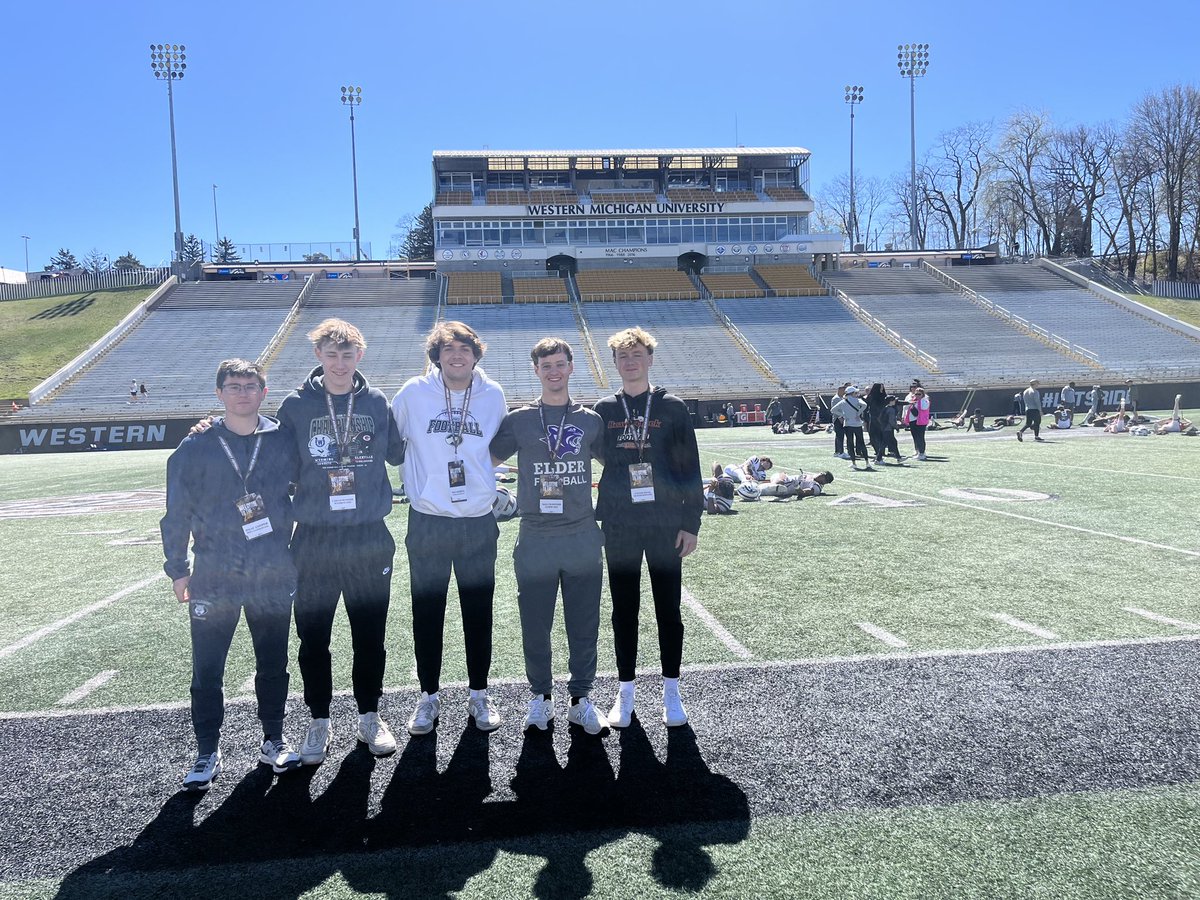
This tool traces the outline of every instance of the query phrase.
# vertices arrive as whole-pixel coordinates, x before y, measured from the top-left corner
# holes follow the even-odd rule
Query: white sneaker
[[[522,724],[522,732],[526,731],[531,727],[535,727],[545,732],[555,716],[554,704],[553,699],[547,699],[540,695],[534,695],[528,702],[527,709]]]
[[[331,741],[330,718],[314,718],[299,751],[299,758],[302,765],[319,765],[325,761]]]
[[[586,733],[593,735],[599,735],[610,727],[607,719],[595,706],[591,699],[585,696],[569,706],[568,715],[568,721],[583,728]]]
[[[484,689],[479,696],[473,696],[468,699],[467,708],[469,717],[474,719],[477,728],[482,731],[491,731],[500,726],[500,716],[492,699]]]
[[[356,739],[367,745],[369,752],[375,756],[386,756],[395,752],[397,748],[396,741],[385,721],[380,717],[378,712],[367,712],[359,715],[356,731]]]
[[[437,724],[440,714],[440,698],[422,692],[417,705],[407,724],[407,729],[411,735],[421,735],[429,733]]]
[[[845,460],[850,460],[853,458],[847,453],[844,452],[840,454],[837,454],[838,458]]]
[[[219,776],[222,766],[221,752],[217,750],[212,753],[198,755],[195,763],[192,768],[184,777],[182,781],[183,788],[188,791],[201,792],[209,790],[213,781]]]
[[[917,456],[918,461],[927,461],[927,457],[926,454],[922,453]]]
[[[675,690],[664,690],[663,701],[663,711],[662,720],[667,727],[678,727],[688,723],[688,716],[677,689]]]
[[[278,739],[264,739],[260,749],[260,764],[269,765],[275,773],[282,773],[300,767],[301,763],[300,757],[290,746],[286,738],[282,737]]]
[[[618,728],[630,727],[631,717],[634,710],[634,689],[620,688],[616,699],[607,717],[607,721],[611,727]]]

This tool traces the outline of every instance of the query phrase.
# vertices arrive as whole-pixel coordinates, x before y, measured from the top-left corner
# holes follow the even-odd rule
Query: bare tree
[[[906,172],[893,176],[889,184],[894,216],[906,222],[914,221],[912,206],[912,194],[910,173]],[[915,215],[917,246],[909,249],[921,249],[928,245],[930,218],[930,207],[923,199],[927,193],[923,169],[918,169],[917,178],[917,207]]]
[[[1130,279],[1134,278],[1144,236],[1136,209],[1142,182],[1150,176],[1149,162],[1137,146],[1135,134],[1107,125],[1095,129],[1096,140],[1101,146],[1101,154],[1107,165],[1106,180],[1111,187],[1102,198],[1097,210],[1097,221],[1108,242],[1104,252],[1115,254],[1118,265]]]
[[[850,201],[849,180],[847,175],[841,174],[822,186],[817,196],[814,213],[815,222],[823,229],[835,229],[852,241],[850,223]]]
[[[1054,133],[1047,114],[1022,111],[1009,120],[995,157],[996,170],[1009,185],[1010,201],[1018,204],[1022,214],[1035,229],[1035,239],[1044,253],[1053,253],[1056,242],[1056,230],[1054,220],[1054,190],[1049,187],[1046,170],[1047,153]]]
[[[924,198],[934,216],[940,219],[954,248],[961,249],[967,246],[976,207],[993,164],[991,123],[967,123],[941,134],[938,147],[930,154],[924,166]]]
[[[1057,179],[1069,192],[1062,206],[1064,250],[1082,257],[1093,256],[1093,234],[1096,204],[1105,192],[1106,176],[1109,170],[1108,144],[1100,139],[1098,131],[1083,125],[1055,132],[1048,150],[1050,167]]]

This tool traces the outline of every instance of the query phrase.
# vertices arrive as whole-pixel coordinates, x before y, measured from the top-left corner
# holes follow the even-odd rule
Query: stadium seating
[[[444,191],[437,193],[435,200],[435,205],[471,205],[473,202],[473,194],[469,191]]]
[[[1054,273],[1036,266],[988,266],[954,269],[949,273],[960,282],[998,304],[1079,345],[1096,352],[1105,368],[1129,375],[1142,375],[1168,367],[1177,367],[1200,371],[1200,341],[1181,335],[1098,297]]]
[[[591,203],[606,203],[610,202],[621,203],[654,203],[657,199],[657,194],[652,191],[607,191],[605,192],[595,192],[590,195]]]
[[[699,299],[699,292],[685,273],[671,269],[598,269],[581,271],[576,276],[580,297],[584,301]]]
[[[934,384],[927,371],[856,318],[835,298],[825,296],[801,300],[785,298],[718,300],[717,304],[792,390],[807,389],[826,390],[847,380],[869,383],[879,381],[893,388],[908,384],[914,376]]]
[[[448,304],[491,303],[500,303],[503,297],[502,278],[500,272],[451,272],[447,274],[448,284],[446,299]]]
[[[701,279],[711,296],[715,298],[759,297],[764,296],[764,291],[749,273],[720,273],[718,274],[702,274]]]
[[[755,271],[778,296],[817,296],[827,294],[827,290],[813,276],[806,265],[764,265],[756,267]]]
[[[774,201],[807,201],[812,199],[804,190],[790,187],[766,187],[764,193]]]
[[[756,395],[777,390],[780,386],[769,379],[746,355],[716,318],[705,301],[658,301],[641,303],[597,302],[584,305],[584,312],[591,334],[606,365],[610,365],[611,355],[606,346],[607,336],[633,325],[643,326],[653,334],[659,342],[650,376],[652,383],[664,385],[673,392],[688,396],[741,393]],[[616,373],[610,369],[610,382],[619,383]]]
[[[565,302],[569,299],[566,279],[556,277],[524,278],[513,277],[513,298],[515,302]]]
[[[517,190],[507,189],[503,190],[497,189],[489,189],[486,193],[486,203],[489,205],[526,205],[529,201],[529,196],[527,192],[523,190]]]
[[[964,379],[977,386],[1021,383],[1031,377],[1051,378],[1068,377],[1085,380],[1096,371],[1058,352],[994,316],[918,269],[884,269],[827,272],[826,280],[858,302],[863,309],[936,358],[943,373]]]

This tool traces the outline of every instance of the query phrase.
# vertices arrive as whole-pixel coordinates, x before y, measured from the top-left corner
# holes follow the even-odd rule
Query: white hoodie
[[[466,420],[462,430],[462,444],[456,449],[446,441],[452,430],[445,403],[445,388],[440,369],[432,368],[428,374],[409,379],[392,400],[392,409],[401,437],[405,440],[404,483],[412,508],[424,514],[456,518],[479,517],[491,513],[496,491],[490,444],[507,410],[503,389],[478,367],[474,371]],[[467,499],[454,503],[450,497],[448,466],[456,457],[465,464]],[[461,420],[465,391],[452,392],[451,403],[454,427]]]

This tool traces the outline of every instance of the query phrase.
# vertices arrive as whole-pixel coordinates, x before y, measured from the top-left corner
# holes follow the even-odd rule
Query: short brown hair
[[[343,320],[336,318],[330,318],[323,321],[306,336],[318,350],[328,343],[332,343],[339,348],[354,347],[364,351],[367,345],[364,336],[358,328]]]
[[[537,341],[530,354],[533,365],[536,368],[540,359],[560,353],[564,354],[569,362],[573,361],[573,350],[567,341],[557,338],[547,337]]]
[[[461,321],[443,321],[437,323],[430,332],[426,341],[426,349],[428,357],[432,363],[440,368],[440,354],[444,345],[456,340],[468,345],[472,348],[473,354],[476,361],[482,358],[486,350],[486,345],[472,328]]]
[[[219,365],[216,374],[216,386],[218,390],[222,389],[227,378],[231,376],[238,377],[251,377],[257,380],[260,388],[266,388],[266,379],[261,366],[256,363],[239,358],[233,358],[222,361]]]
[[[652,356],[657,342],[653,336],[639,326],[635,326],[623,330],[614,334],[608,339],[607,344],[615,357],[618,350],[628,350],[638,345],[644,346]]]

